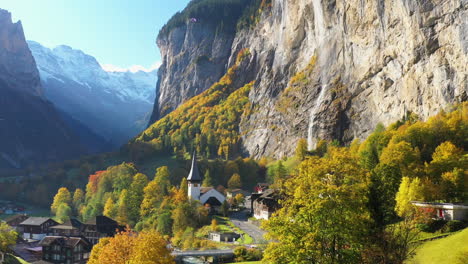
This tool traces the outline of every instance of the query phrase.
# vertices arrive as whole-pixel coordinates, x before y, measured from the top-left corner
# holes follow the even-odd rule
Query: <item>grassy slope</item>
[[[414,258],[406,262],[408,264],[454,264],[468,264],[468,228],[467,228],[448,237],[432,241],[427,242],[421,245],[421,247],[417,249],[416,254]]]

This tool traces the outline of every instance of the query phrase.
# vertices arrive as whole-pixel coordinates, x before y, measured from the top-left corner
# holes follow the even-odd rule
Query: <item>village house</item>
[[[83,227],[84,227],[82,223],[76,219],[69,219],[62,224],[50,227],[50,232],[47,234],[50,236],[80,236],[82,232]]]
[[[200,201],[202,205],[209,207],[214,211],[219,211],[220,207],[226,199],[224,195],[212,187],[201,187],[202,179],[199,172],[195,152],[192,159],[191,169],[187,178],[188,186],[188,197],[194,200]]]
[[[125,227],[119,226],[117,222],[110,218],[105,216],[96,216],[83,224],[82,235],[87,239],[94,245],[98,243],[100,238],[107,237],[111,237],[115,235],[119,231],[124,229]]]
[[[279,199],[279,195],[277,191],[272,189],[268,189],[259,194],[252,194],[252,206],[253,216],[257,219],[263,219],[268,220],[274,212],[279,209],[279,205],[278,201]]]
[[[453,220],[468,221],[468,205],[448,203],[436,203],[424,202],[412,201],[411,203],[415,206],[427,212],[431,213],[433,218],[437,218],[449,221],[449,220]]]
[[[19,215],[14,215],[9,217],[5,219],[4,220],[5,223],[12,227],[16,229],[18,225],[30,217],[26,216],[28,215],[21,214],[17,214]]]
[[[29,217],[29,218],[20,223],[17,227],[18,232],[22,233],[23,239],[28,240],[40,240],[46,236],[50,231],[51,227],[60,224],[50,218],[44,217]]]
[[[87,239],[80,237],[47,236],[41,241],[39,245],[42,246],[42,260],[48,263],[85,264],[89,258],[92,247],[92,245]]]
[[[216,242],[234,242],[241,237],[241,235],[234,232],[215,232],[213,231],[209,233],[209,239]]]

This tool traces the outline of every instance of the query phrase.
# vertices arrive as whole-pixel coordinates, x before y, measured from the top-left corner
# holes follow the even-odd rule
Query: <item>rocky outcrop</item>
[[[248,29],[238,31],[230,48],[230,58],[224,62],[228,66],[233,65],[237,54],[241,49],[248,48],[252,54],[250,63],[243,70],[246,82],[257,80],[250,94],[253,109],[248,116],[244,116],[240,125],[245,153],[253,157],[269,156],[280,157],[292,154],[299,138],[308,138],[310,148],[314,147],[318,138],[337,139],[345,143],[355,138],[365,138],[379,122],[387,125],[402,118],[410,111],[425,119],[451,104],[468,99],[468,1],[464,0],[345,0],[271,0],[271,6],[262,12],[257,24]],[[176,72],[168,68],[160,72],[160,79],[172,78],[172,83],[185,82],[186,65],[179,65]],[[165,94],[174,94],[179,91],[175,86],[167,85]],[[175,37],[165,46],[184,46]],[[194,51],[193,56],[184,52],[190,62],[199,55]],[[165,60],[176,60],[176,57],[165,57]]]
[[[25,39],[22,27],[20,22],[12,23],[10,13],[0,9],[0,168],[20,168],[28,165],[61,160],[75,157],[84,151],[79,144],[77,139],[63,122],[53,105],[44,99],[38,71]]]
[[[40,81],[35,62],[33,57],[25,40],[24,32],[22,27],[21,20],[14,24],[12,21],[11,15],[8,11],[0,9],[0,73],[0,77],[7,85],[32,95],[41,96],[42,92]]]
[[[188,22],[188,23],[176,28],[167,34],[160,34],[157,40],[157,43],[161,52],[162,64],[158,73],[157,96],[150,124],[169,113],[186,100],[208,89],[211,85],[222,77],[226,71],[227,62],[231,53],[231,45],[235,35],[224,32],[218,32],[215,25],[198,22]]]

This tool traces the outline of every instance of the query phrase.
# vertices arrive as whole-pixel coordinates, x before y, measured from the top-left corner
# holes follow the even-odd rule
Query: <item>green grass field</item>
[[[416,251],[416,255],[405,263],[410,264],[468,264],[468,228],[463,230],[447,237],[423,243]]]

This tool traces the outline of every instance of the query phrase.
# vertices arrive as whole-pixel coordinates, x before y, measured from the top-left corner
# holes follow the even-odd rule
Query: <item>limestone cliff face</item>
[[[32,164],[42,164],[46,162],[56,161],[74,157],[79,154],[84,152],[76,138],[64,123],[53,105],[42,97],[42,88],[40,82],[39,73],[25,39],[21,23],[12,23],[10,13],[0,9],[0,169],[7,168],[22,168]]]
[[[173,110],[186,100],[206,90],[225,73],[228,59],[231,54],[231,45],[234,38],[234,34],[227,34],[223,32],[217,32],[215,25],[189,22],[185,25],[176,28],[166,35],[160,35],[156,41],[161,51],[163,61],[158,73],[157,96],[151,121],[152,123]]]
[[[25,38],[21,22],[13,23],[12,20],[11,15],[8,11],[0,9],[0,62],[0,78],[8,84],[28,93],[33,95],[40,96],[42,93],[39,75],[34,59],[25,40]]]
[[[379,122],[387,125],[401,118],[410,111],[425,119],[451,104],[468,99],[468,0],[271,0],[271,7],[263,12],[255,27],[237,32],[230,48],[230,57],[224,64],[232,65],[239,50],[248,47],[253,55],[247,67],[243,69],[246,82],[256,79],[256,83],[249,96],[253,107],[250,116],[244,116],[240,125],[246,154],[256,157],[265,156],[279,157],[292,154],[299,138],[308,138],[310,148],[314,147],[318,138],[333,139],[349,142],[354,138],[365,138]],[[167,68],[160,72],[160,81],[172,77],[172,84],[192,80],[181,76],[190,72],[179,65],[177,72]],[[177,93],[174,85],[165,87],[165,94]],[[194,56],[184,53],[190,62],[200,54],[195,52]],[[176,56],[171,58],[169,53],[163,53],[166,60],[176,60]],[[172,44],[180,43],[174,37]],[[160,99],[164,97],[161,90]]]

